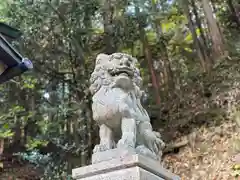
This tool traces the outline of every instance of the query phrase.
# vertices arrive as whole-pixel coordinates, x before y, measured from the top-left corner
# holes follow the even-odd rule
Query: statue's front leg
[[[122,136],[120,140],[118,142],[117,146],[118,148],[122,148],[126,147],[135,148],[136,142],[136,123],[135,119],[131,118],[123,118],[121,122],[121,126]]]
[[[104,124],[103,123],[100,127],[99,134],[100,140],[100,144],[96,145],[93,151],[94,153],[99,152],[105,151],[111,149],[115,147],[115,143],[113,139],[112,129],[107,126]]]

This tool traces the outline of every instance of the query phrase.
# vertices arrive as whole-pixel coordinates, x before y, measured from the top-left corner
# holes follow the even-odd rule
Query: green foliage
[[[7,7],[7,1],[1,1],[0,4],[0,22],[5,22],[6,24],[9,20],[8,17],[5,16],[8,11],[7,10],[8,5]]]
[[[0,138],[3,139],[12,137],[14,134],[11,130],[6,128],[6,126],[5,124],[3,128],[1,128],[0,133]]]
[[[29,137],[27,141],[26,148],[27,146],[27,150],[31,150],[30,151],[42,146],[47,146],[48,142],[49,141],[37,139],[33,139]]]
[[[22,83],[21,88],[24,89],[34,89],[38,82],[39,81],[35,78],[30,76],[31,77],[24,76],[22,81],[20,82]]]
[[[12,128],[14,128],[16,124],[16,120],[17,116],[23,112],[24,110],[24,108],[20,106],[16,105],[14,106],[8,110],[8,112],[4,114],[4,112],[0,117],[0,126],[1,124],[0,133],[0,137],[3,138],[10,138],[14,135],[14,131],[13,133]],[[31,113],[29,112],[27,116],[23,116],[21,117],[21,121],[22,123],[26,123],[26,117],[31,117]]]

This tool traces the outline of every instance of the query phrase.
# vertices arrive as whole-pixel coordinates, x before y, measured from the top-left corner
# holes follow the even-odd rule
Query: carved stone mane
[[[105,88],[109,88],[112,83],[114,83],[113,81],[113,77],[108,73],[109,69],[111,69],[116,68],[114,63],[113,60],[117,60],[116,59],[120,61],[122,57],[126,57],[130,59],[131,59],[132,65],[133,76],[132,80],[134,85],[136,89],[140,91],[140,89],[142,86],[142,79],[138,68],[136,68],[137,61],[138,60],[126,54],[120,53],[115,53],[111,55],[101,54],[99,54],[96,59],[95,67],[90,79],[90,90],[93,96],[103,85]]]

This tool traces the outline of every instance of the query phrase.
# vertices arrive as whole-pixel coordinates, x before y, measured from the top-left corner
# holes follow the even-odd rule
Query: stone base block
[[[108,161],[102,161],[98,163],[83,167],[79,168],[73,169],[72,174],[74,179],[79,180],[180,180],[180,177],[170,172],[162,167],[159,162],[138,154],[131,154],[123,157],[119,157],[114,159],[110,158]]]
[[[108,151],[99,152],[92,154],[92,164],[100,163],[101,162],[105,161],[109,161],[113,159],[124,159],[126,157],[138,154],[135,149],[131,148],[114,148],[116,149],[106,150]]]

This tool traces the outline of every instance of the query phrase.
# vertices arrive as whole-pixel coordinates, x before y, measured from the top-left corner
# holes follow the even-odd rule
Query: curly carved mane
[[[138,60],[129,55],[122,53],[115,53],[111,55],[101,54],[97,55],[95,67],[90,79],[90,88],[89,88],[92,95],[94,95],[102,88],[110,88],[111,86],[114,82],[114,77],[109,73],[109,69],[114,69],[114,64],[110,62],[115,58],[119,59],[119,60],[124,57],[131,58],[133,75],[132,80],[134,86],[135,92],[140,98],[142,94],[142,92],[140,89],[142,85],[142,79],[140,76],[140,72],[136,65]]]

